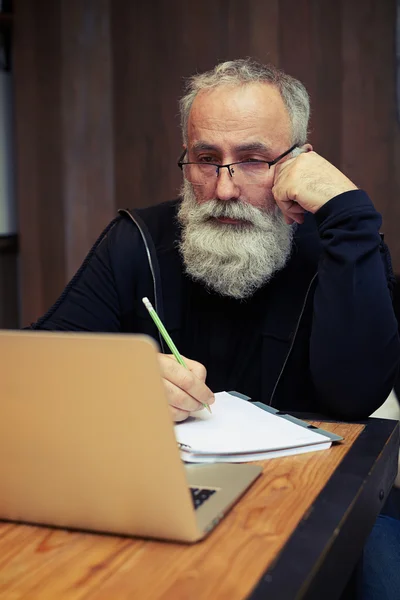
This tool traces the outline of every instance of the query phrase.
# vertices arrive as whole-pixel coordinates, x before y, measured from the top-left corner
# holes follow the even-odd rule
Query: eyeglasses
[[[217,178],[221,169],[226,167],[231,177],[235,176],[235,182],[239,185],[261,185],[267,181],[269,169],[283,158],[292,152],[297,147],[297,143],[272,161],[256,160],[241,161],[223,165],[205,162],[182,162],[187,152],[186,148],[179,158],[177,164],[181,169],[186,180],[194,185],[206,185]]]

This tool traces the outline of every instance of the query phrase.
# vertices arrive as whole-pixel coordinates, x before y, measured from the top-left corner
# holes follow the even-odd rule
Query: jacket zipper
[[[271,395],[268,405],[272,407],[272,402],[278,385],[282,376],[290,355],[293,348],[300,324],[306,305],[307,301],[312,285],[318,274],[319,273],[315,273],[309,284],[298,319],[296,325],[296,326],[289,349],[284,362],[281,370],[279,374]]]
[[[159,313],[159,306],[157,292],[157,286],[155,274],[151,256],[146,237],[142,229],[139,224],[129,210],[123,210],[119,211],[122,212],[130,217],[138,229],[142,238],[145,248],[147,256],[148,262],[152,277],[154,294],[155,308],[156,312]],[[158,337],[162,351],[165,355],[166,351],[163,339],[160,333],[157,328]]]

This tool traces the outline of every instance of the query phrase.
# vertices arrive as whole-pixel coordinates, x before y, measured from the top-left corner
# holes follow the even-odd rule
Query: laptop
[[[159,368],[156,343],[146,336],[105,334],[26,331],[0,331],[0,338],[0,519],[83,530],[188,542],[194,542],[204,537],[221,519],[260,474],[262,467],[252,464],[219,464],[185,466],[181,461]]]

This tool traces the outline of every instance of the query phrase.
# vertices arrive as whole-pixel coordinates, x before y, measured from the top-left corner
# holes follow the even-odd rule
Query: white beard
[[[188,274],[194,279],[202,282],[220,294],[240,299],[248,298],[272,277],[275,272],[283,268],[289,258],[292,246],[294,227],[286,224],[280,211],[263,211],[239,200],[230,201],[212,200],[199,204],[196,199],[192,185],[185,181],[181,190],[183,199],[178,212],[178,219],[182,227],[182,236],[179,247]],[[224,217],[246,221],[241,225],[225,224],[215,221],[212,217]]]

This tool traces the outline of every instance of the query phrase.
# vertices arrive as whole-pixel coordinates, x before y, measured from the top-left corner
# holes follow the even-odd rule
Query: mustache
[[[243,226],[239,229],[262,231],[270,234],[276,227],[285,229],[291,226],[286,226],[281,212],[277,206],[274,208],[266,206],[256,207],[241,198],[236,198],[228,200],[224,200],[213,198],[209,200],[201,202],[197,201],[192,185],[185,180],[181,188],[181,192],[182,202],[179,211],[178,219],[184,227],[194,228],[198,227],[217,228],[222,233],[228,231],[212,219],[225,218],[241,221]]]
[[[256,224],[264,213],[263,211],[239,200],[229,201],[222,201],[213,199],[201,204],[197,204],[190,219],[199,222],[205,222],[212,218],[228,218],[245,221]]]

